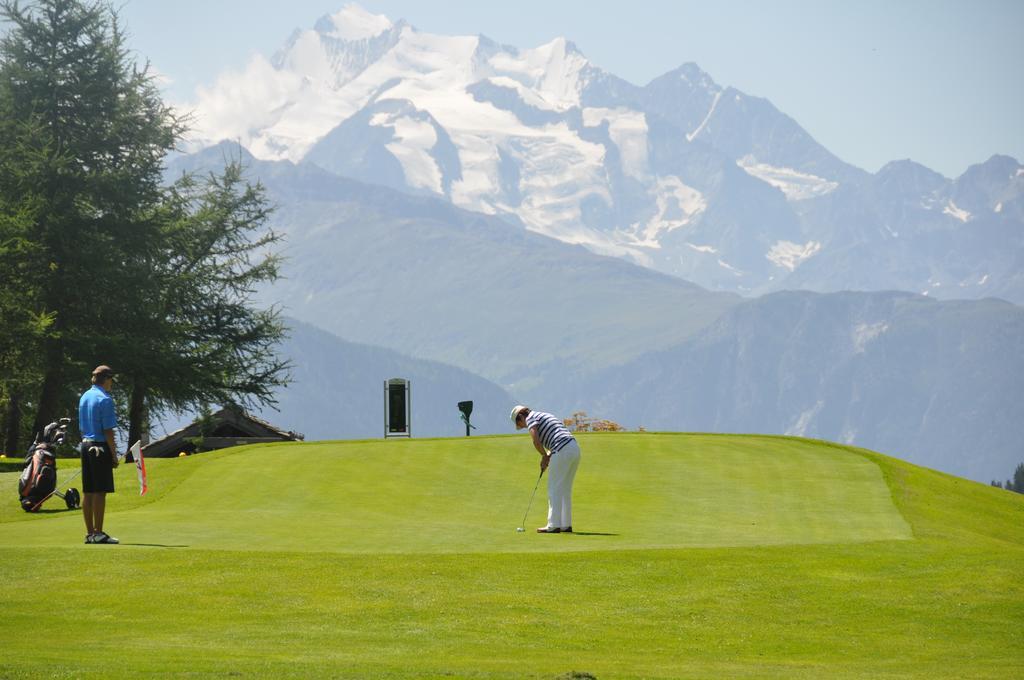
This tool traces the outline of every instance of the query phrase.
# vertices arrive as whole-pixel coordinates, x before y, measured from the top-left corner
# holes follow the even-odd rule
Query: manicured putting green
[[[152,492],[139,499],[132,467],[119,468],[107,526],[125,545],[84,546],[81,514],[53,501],[38,515],[25,515],[15,503],[16,473],[0,473],[0,558],[10,575],[0,591],[7,631],[0,646],[0,678],[79,677],[467,678],[483,680],[568,677],[575,669],[603,679],[772,678],[791,680],[886,678],[1003,678],[1024,676],[1024,497],[858,449],[790,437],[632,434],[583,436],[574,536],[515,533],[536,478],[536,457],[524,436],[437,440],[318,443],[263,447],[150,462]],[[543,522],[543,492],[539,492],[528,529]],[[61,479],[74,473],[74,461],[61,461]]]
[[[847,451],[793,438],[690,435],[625,434],[582,437],[583,457],[575,488],[574,535],[540,536],[532,531],[546,520],[545,476],[523,533],[517,533],[539,470],[528,437],[477,437],[461,439],[368,441],[258,446],[180,459],[149,461],[151,496],[139,500],[133,467],[123,466],[117,474],[118,493],[109,497],[106,528],[127,546],[178,546],[199,549],[359,553],[493,553],[845,543],[912,538],[910,529],[896,508],[877,463]],[[53,512],[43,524],[22,520],[0,524],[0,541],[6,546],[58,547],[80,544],[84,530],[79,512]],[[17,520],[14,493],[0,486],[0,497],[12,496],[0,519]],[[46,507],[60,509],[59,498]]]

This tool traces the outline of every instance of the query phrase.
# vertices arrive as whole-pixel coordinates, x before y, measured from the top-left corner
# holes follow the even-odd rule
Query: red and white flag
[[[148,490],[146,469],[143,456],[141,452],[141,441],[137,441],[130,449],[136,466],[138,479],[140,486],[140,495],[144,495]]]

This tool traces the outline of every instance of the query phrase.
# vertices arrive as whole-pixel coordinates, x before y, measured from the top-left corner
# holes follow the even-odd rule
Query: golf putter
[[[527,509],[520,526],[515,530],[518,532],[525,532],[525,525],[528,514],[532,506],[533,501],[538,487],[544,471],[542,470],[538,478],[531,496]]]

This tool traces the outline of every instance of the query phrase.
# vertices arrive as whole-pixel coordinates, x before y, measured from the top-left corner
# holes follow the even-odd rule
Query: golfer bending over
[[[578,443],[562,421],[548,413],[533,411],[526,406],[518,405],[511,411],[511,418],[517,429],[529,428],[533,443],[541,457],[540,465],[541,473],[549,469],[548,488],[549,512],[546,526],[537,529],[537,533],[572,533],[572,488],[581,455]]]

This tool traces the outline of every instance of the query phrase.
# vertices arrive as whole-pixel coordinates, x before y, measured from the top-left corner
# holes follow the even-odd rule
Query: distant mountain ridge
[[[272,221],[286,236],[284,278],[260,294],[263,302],[283,305],[287,314],[351,341],[385,347],[416,357],[457,365],[508,387],[534,381],[544,365],[555,364],[581,371],[629,360],[653,349],[671,347],[710,323],[740,300],[734,294],[710,292],[688,282],[530,232],[497,218],[460,209],[438,198],[413,195],[336,176],[312,164],[259,161],[231,144],[176,159],[168,174],[216,167],[226,156],[242,154],[250,176],[264,183],[277,209]]]
[[[895,455],[916,463],[985,482],[999,477],[998,470],[1015,468],[1022,454],[1024,403],[1020,398],[1024,375],[1024,309],[1002,301],[941,301],[905,293],[833,293],[782,292],[743,302],[677,347],[647,355],[569,383],[547,385],[559,408],[582,408],[595,413],[613,413],[625,426],[670,430],[791,434],[854,444]]]
[[[381,417],[373,394],[393,370],[413,377],[426,423],[415,425],[419,434],[452,432],[459,424],[451,410],[458,399],[478,400],[481,422],[496,432],[511,431],[506,414],[513,399],[566,416],[579,409],[633,428],[799,434],[871,447],[922,464],[983,481],[1003,477],[1018,464],[1024,425],[1020,387],[1024,382],[1024,308],[1002,301],[937,301],[912,293],[776,293],[747,301],[733,294],[708,291],[685,281],[533,233],[495,217],[464,211],[437,197],[418,196],[333,175],[313,164],[258,160],[227,144],[175,160],[169,174],[218,166],[228,155],[242,153],[252,176],[260,178],[278,209],[272,218],[277,229],[287,234],[283,279],[259,294],[261,302],[281,304],[288,315],[332,333],[300,325],[282,351],[301,367],[294,384],[282,393],[282,415],[267,418],[314,437],[373,436]]]
[[[412,193],[437,196],[469,210],[499,216],[531,230],[687,279],[710,289],[752,295],[793,288],[821,291],[899,289],[946,298],[1001,297],[1024,304],[1024,165],[999,155],[950,180],[910,162],[896,162],[871,175],[840,160],[767,100],[719,85],[695,64],[685,64],[640,88],[593,65],[570,41],[560,38],[532,50],[505,46],[481,36],[438,36],[350,5],[320,19],[312,29],[295,31],[271,61],[258,56],[244,72],[222,76],[215,86],[201,90],[197,107],[198,145],[237,139],[261,160],[309,160],[333,172]]]
[[[402,378],[410,381],[411,432],[417,437],[445,437],[464,436],[465,430],[457,405],[459,401],[474,401],[472,418],[473,434],[492,434],[508,432],[508,413],[516,401],[502,388],[462,369],[436,362],[415,359],[390,350],[345,341],[311,325],[288,318],[289,336],[280,349],[281,355],[291,361],[293,385],[277,392],[278,408],[263,410],[262,416],[304,434],[308,440],[380,438],[384,433],[384,379]]]

